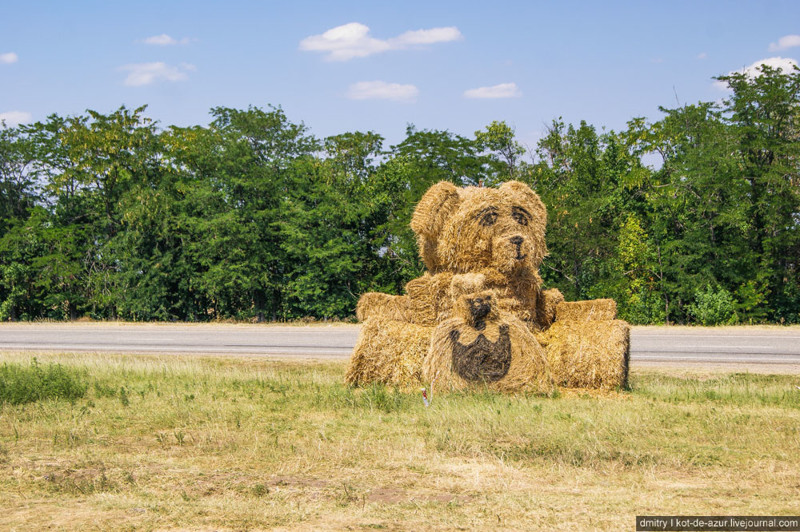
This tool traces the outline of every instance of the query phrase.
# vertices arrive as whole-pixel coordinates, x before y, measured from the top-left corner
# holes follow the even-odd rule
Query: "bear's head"
[[[428,270],[433,274],[446,271],[460,274],[491,267],[508,276],[522,270],[537,271],[547,252],[545,244],[546,208],[536,193],[523,183],[509,180],[498,188],[467,187],[459,188],[448,182],[441,182],[431,187],[420,200],[412,217],[411,226],[418,238],[420,254]]]

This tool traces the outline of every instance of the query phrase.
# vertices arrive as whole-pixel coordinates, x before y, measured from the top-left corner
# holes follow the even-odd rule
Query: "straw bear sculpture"
[[[378,382],[405,388],[431,382],[439,390],[458,390],[477,387],[506,392],[525,391],[548,394],[556,387],[616,389],[627,385],[629,341],[629,325],[616,319],[616,303],[609,299],[567,303],[558,289],[543,290],[539,268],[547,252],[545,241],[547,210],[537,194],[522,182],[509,181],[496,188],[469,187],[459,188],[445,181],[431,187],[417,205],[411,222],[427,272],[406,284],[406,295],[366,293],[358,301],[357,316],[364,323],[345,377],[350,384],[361,385]]]

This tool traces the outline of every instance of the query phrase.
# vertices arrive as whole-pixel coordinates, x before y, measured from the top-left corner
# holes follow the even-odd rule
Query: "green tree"
[[[723,112],[736,140],[734,155],[739,179],[744,181],[748,224],[746,231],[750,251],[757,256],[757,272],[738,287],[739,292],[746,291],[747,283],[763,284],[770,319],[794,322],[800,322],[800,165],[800,70],[795,66],[790,73],[763,64],[756,75],[735,73],[717,78],[728,86],[732,93],[723,103]]]
[[[177,186],[180,197],[178,226],[181,232],[181,246],[190,271],[194,272],[189,289],[197,300],[202,316],[274,319],[283,315],[285,305],[287,262],[282,245],[280,227],[281,207],[291,185],[296,161],[310,156],[320,148],[318,140],[308,134],[305,125],[291,123],[280,108],[262,109],[251,107],[246,110],[216,108],[212,110],[213,121],[207,129],[174,130],[171,149],[182,176]]]
[[[30,143],[23,131],[17,128],[8,128],[0,127],[0,236],[2,236],[15,221],[27,218],[29,209],[33,207],[38,195],[35,185],[35,176],[32,170],[36,158]]]
[[[382,229],[386,222],[388,202],[385,174],[379,173],[375,161],[380,154],[383,138],[373,133],[356,133],[328,137],[325,141],[325,159],[319,160],[310,157],[297,161],[281,210],[280,222],[282,247],[286,254],[286,272],[287,317],[315,316],[324,318],[352,316],[359,296],[366,291],[394,286],[397,282],[386,254],[386,236]]]
[[[620,227],[616,256],[610,261],[613,267],[610,281],[608,285],[608,293],[599,295],[613,296],[617,300],[620,317],[633,323],[645,324],[662,322],[666,320],[667,309],[663,303],[660,289],[663,282],[663,272],[660,270],[653,244],[638,217],[630,213]]]
[[[460,186],[481,184],[485,179],[484,159],[480,155],[480,149],[474,140],[454,134],[448,131],[432,130],[417,130],[413,125],[409,125],[406,132],[406,138],[391,150],[391,156],[401,158],[411,165],[417,178],[414,188],[420,197],[429,186],[440,181],[449,181]]]
[[[747,280],[752,257],[746,250],[744,232],[747,221],[743,183],[737,176],[735,162],[728,156],[734,148],[734,139],[718,111],[708,102],[670,110],[662,108],[665,118],[649,127],[649,132],[639,134],[650,150],[661,154],[663,163],[660,169],[652,174],[647,187],[649,233],[658,256],[660,285],[667,321],[684,321],[690,318],[685,307],[695,298],[694,294],[709,283],[734,286]]]
[[[503,121],[494,121],[484,129],[475,132],[475,143],[478,150],[483,152],[486,160],[485,169],[488,178],[486,185],[490,185],[500,182],[519,178],[520,170],[520,159],[525,153],[525,149],[515,138],[515,131]]]
[[[638,160],[622,147],[617,135],[613,134],[598,135],[595,128],[583,122],[576,128],[560,121],[554,121],[547,135],[540,140],[537,152],[539,160],[525,178],[540,195],[548,209],[548,247],[550,254],[543,265],[542,272],[546,281],[560,288],[568,299],[582,299],[607,295],[609,280],[614,275],[612,261],[616,253],[619,228],[624,219],[623,215],[636,198],[624,192],[622,177],[640,166]]]

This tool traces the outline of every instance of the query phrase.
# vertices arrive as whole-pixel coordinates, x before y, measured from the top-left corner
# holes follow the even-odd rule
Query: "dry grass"
[[[428,530],[519,529],[604,530],[632,529],[636,514],[793,514],[800,493],[800,376],[704,374],[673,377],[654,372],[633,372],[630,393],[569,392],[558,397],[510,396],[479,392],[435,396],[427,409],[417,394],[406,395],[378,385],[356,391],[342,385],[345,363],[289,363],[251,359],[94,355],[38,356],[44,364],[53,359],[85,369],[91,381],[88,397],[75,403],[50,401],[15,407],[0,405],[0,529],[39,530],[49,527],[68,530],[233,530],[256,529],[317,530]],[[27,363],[30,355],[4,353],[0,361]]]

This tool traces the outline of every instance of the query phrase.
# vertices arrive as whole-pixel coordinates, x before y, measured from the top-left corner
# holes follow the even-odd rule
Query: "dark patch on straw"
[[[450,332],[450,337],[452,344],[452,367],[454,372],[466,381],[475,382],[479,381],[494,382],[499,380],[506,376],[511,364],[511,344],[509,336],[509,327],[506,323],[499,327],[500,336],[496,342],[491,342],[481,333],[472,343],[465,345],[459,342],[460,333],[457,329]]]

